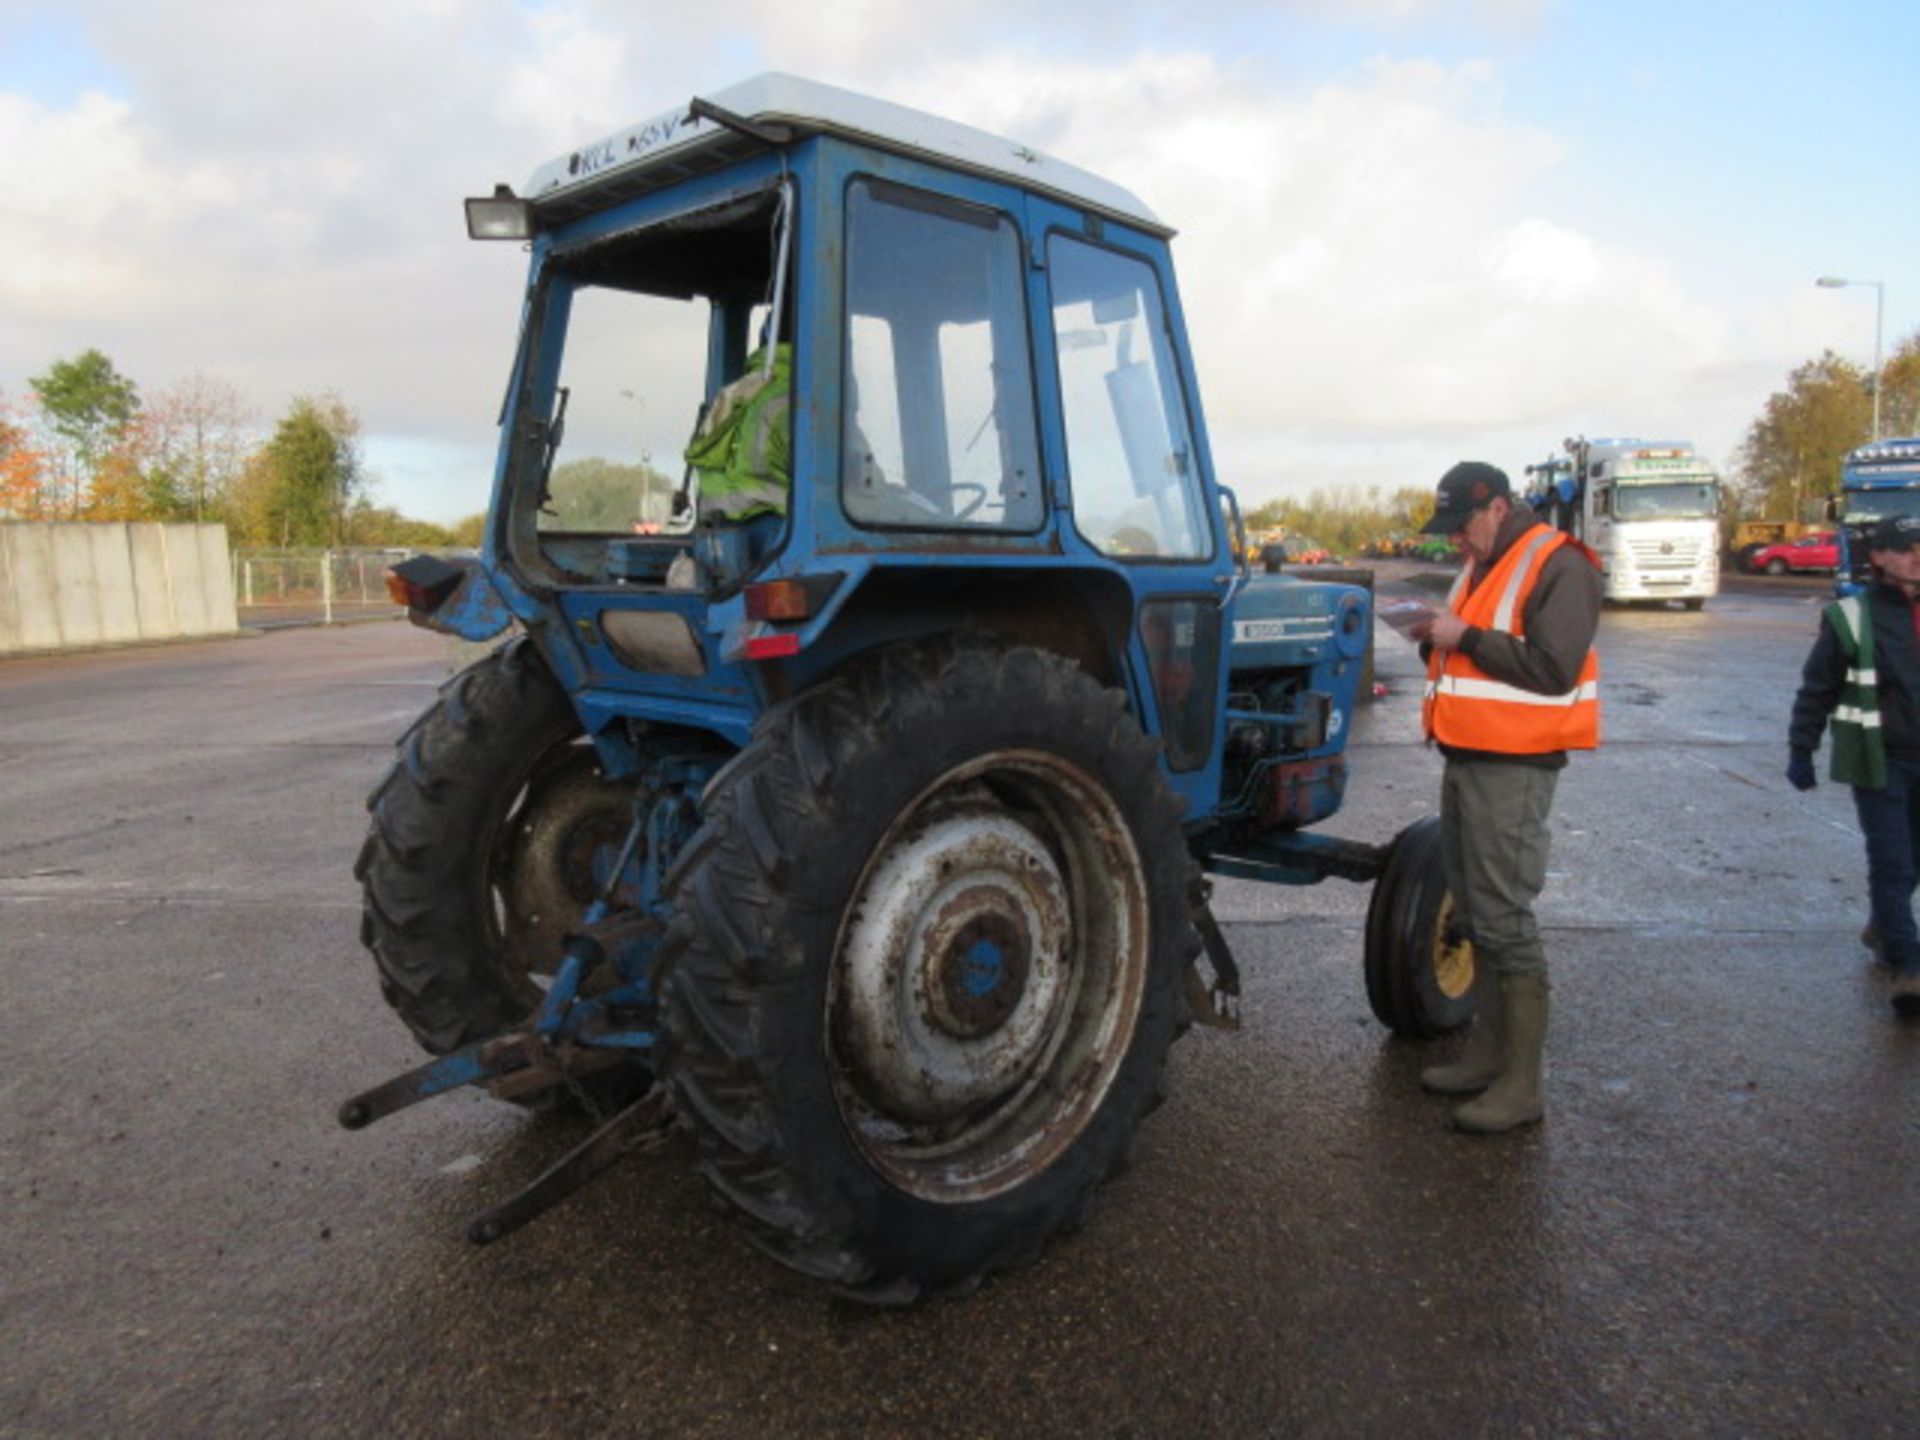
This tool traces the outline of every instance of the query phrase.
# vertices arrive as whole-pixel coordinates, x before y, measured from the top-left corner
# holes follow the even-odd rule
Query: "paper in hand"
[[[1377,607],[1375,614],[1402,635],[1406,635],[1416,626],[1435,619],[1437,612],[1424,602],[1413,598],[1388,602]]]

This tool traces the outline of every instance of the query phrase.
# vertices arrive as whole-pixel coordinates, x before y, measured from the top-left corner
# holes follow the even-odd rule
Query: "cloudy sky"
[[[784,70],[935,111],[1023,141],[1128,186],[1180,232],[1175,249],[1221,478],[1250,502],[1325,485],[1424,485],[1465,455],[1519,468],[1571,433],[1687,437],[1723,461],[1790,368],[1829,347],[1865,365],[1874,353],[1875,290],[1814,288],[1820,274],[1885,282],[1884,348],[1920,329],[1919,7],[1910,0],[1183,0],[735,0],[725,5],[603,0],[161,0],[0,0],[0,396],[18,400],[48,363],[97,346],[150,394],[196,373],[233,383],[269,423],[296,394],[335,391],[360,414],[383,501],[442,522],[483,508],[524,259],[514,246],[467,243],[459,203],[593,137],[763,70]]]

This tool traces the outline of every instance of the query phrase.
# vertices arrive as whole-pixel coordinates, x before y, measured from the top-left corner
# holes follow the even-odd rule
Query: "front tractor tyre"
[[[399,740],[395,760],[369,798],[370,828],[354,870],[363,887],[362,938],[376,961],[383,995],[426,1051],[438,1055],[503,1033],[528,1019],[559,960],[563,944],[595,893],[595,865],[616,852],[632,820],[633,790],[605,779],[566,694],[524,636],[486,655],[446,683],[435,702]],[[617,1103],[644,1088],[648,1073],[637,1064],[593,1072],[570,1098],[549,1090],[521,1098],[537,1107],[568,1098]]]
[[[1156,751],[1120,700],[1069,662],[1037,649],[931,644],[889,650],[768,713],[747,748],[712,780],[703,798],[705,822],[668,877],[674,915],[661,953],[667,1077],[698,1136],[703,1174],[763,1250],[855,1297],[888,1303],[971,1286],[984,1274],[1022,1262],[1083,1215],[1098,1184],[1122,1163],[1138,1121],[1158,1102],[1168,1048],[1185,1021],[1180,975],[1197,945],[1186,908],[1193,867]]]
[[[1364,965],[1367,995],[1375,1017],[1399,1035],[1416,1038],[1436,1036],[1464,1025],[1478,1003],[1478,969],[1471,940],[1460,933],[1443,863],[1441,826],[1438,816],[1428,816],[1407,827],[1395,839],[1371,897],[1365,928]]]

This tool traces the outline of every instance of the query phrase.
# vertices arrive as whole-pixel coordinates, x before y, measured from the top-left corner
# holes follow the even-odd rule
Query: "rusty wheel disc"
[[[597,889],[596,861],[606,865],[621,845],[632,819],[632,789],[605,779],[592,747],[577,744],[554,754],[534,770],[495,839],[490,890],[503,956],[511,973],[535,987],[552,974],[567,933],[576,926]]]
[[[877,846],[848,912],[830,981],[828,1027],[834,1082],[843,1118],[866,1160],[902,1189],[924,1199],[951,1204],[982,1199],[1015,1187],[1070,1146],[1094,1116],[1132,1040],[1148,964],[1147,886],[1134,841],[1110,795],[1084,771],[1057,756],[1021,750],[982,757],[944,776],[907,808]]]

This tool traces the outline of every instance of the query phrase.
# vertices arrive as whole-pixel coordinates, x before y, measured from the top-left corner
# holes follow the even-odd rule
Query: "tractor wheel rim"
[[[487,839],[490,931],[514,982],[538,992],[557,964],[564,939],[595,895],[602,877],[600,867],[610,864],[626,834],[633,808],[632,791],[604,778],[596,754],[588,747],[570,744],[538,761]]]
[[[983,756],[941,778],[906,807],[875,849],[847,913],[828,988],[828,1040],[836,1097],[854,1142],[867,1162],[902,1189],[935,1202],[958,1203],[1001,1194],[1048,1166],[1090,1123],[1131,1045],[1148,966],[1146,882],[1131,832],[1105,788],[1061,757],[1026,751]]]
[[[1056,1007],[1063,1001],[1071,926],[1066,881],[1037,836],[1006,816],[963,810],[935,821],[882,854],[844,945],[841,971],[847,1053],[867,1097],[893,1116],[921,1124],[948,1124],[1032,1074],[1056,1031]]]

